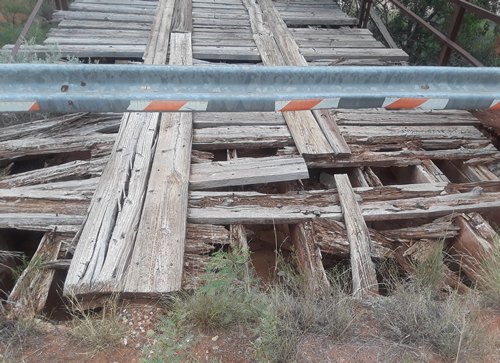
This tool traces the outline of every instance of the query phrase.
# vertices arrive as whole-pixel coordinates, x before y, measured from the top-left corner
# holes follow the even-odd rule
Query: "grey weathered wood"
[[[391,49],[392,48],[398,48],[398,47],[384,23],[380,17],[377,10],[376,11],[376,7],[372,6],[370,9],[370,15],[373,21],[382,35],[385,41]]]
[[[56,11],[53,15],[54,18],[58,20],[71,20],[94,21],[105,21],[116,22],[143,23],[147,23],[151,24],[153,20],[154,16],[152,15],[140,14],[142,15],[128,14],[104,13],[77,11],[79,12],[66,11],[60,10],[62,11]]]
[[[0,228],[5,229],[9,228],[21,230],[40,231],[52,231],[56,230],[63,233],[70,232],[76,233],[79,229],[81,224],[84,220],[84,217],[80,215],[65,215],[53,213],[6,213],[4,214],[0,214]]]
[[[241,148],[245,149],[268,148],[276,148],[289,145],[293,145],[293,140],[286,126],[229,126],[225,127],[215,127],[196,129],[194,132],[193,145],[196,149],[205,150],[228,148]]]
[[[113,143],[115,137],[112,135],[103,135],[73,137],[47,138],[26,138],[19,140],[11,140],[0,142],[0,159],[13,159],[26,156],[37,155],[42,155],[62,153],[68,153],[80,151],[92,151],[101,147],[108,146]]]
[[[330,286],[325,270],[323,266],[321,252],[315,241],[314,234],[310,221],[290,226],[292,244],[293,244],[299,270],[304,275],[307,290],[314,293],[318,293],[329,288]]]
[[[145,294],[152,293],[164,293],[179,290],[182,284],[183,264],[187,216],[187,206],[192,136],[192,113],[165,113],[162,117],[159,136],[150,176],[147,192],[135,245],[128,269],[124,292]],[[192,63],[191,38],[191,33],[171,33],[170,64],[187,65]]]
[[[272,127],[277,126],[285,126],[286,124],[281,113],[246,112],[211,113],[194,113],[194,125],[196,129],[208,127],[220,127],[243,126],[251,127],[254,126],[268,126]]]
[[[77,245],[64,287],[65,294],[81,295],[85,294],[118,292],[123,290],[128,266],[133,254],[145,196],[148,189],[148,179],[150,174],[153,154],[156,147],[160,115],[156,113],[143,114],[137,113],[125,113],[109,163],[105,169],[90,206],[88,214],[79,236]],[[163,64],[167,56],[174,0],[166,0],[160,2],[155,18],[153,29],[145,59],[147,64]]]
[[[130,251],[135,235],[134,230],[122,231],[118,234],[118,229],[132,227],[138,223],[142,206],[142,200],[146,188],[150,165],[150,156],[155,140],[158,122],[158,114],[125,114],[122,123],[118,137],[113,150],[111,158],[103,173],[101,180],[90,205],[89,212],[81,234],[65,284],[65,293],[70,294],[79,294],[102,290],[113,291],[118,281],[107,279],[109,269],[128,259],[126,251]],[[104,270],[105,278],[100,278],[101,270]]]
[[[243,3],[246,7],[250,16],[250,21],[254,38],[260,53],[264,64],[271,65],[299,65],[287,61],[287,57],[288,49],[280,48],[280,44],[276,43],[276,39],[283,36],[282,32],[278,34],[281,28],[278,29],[269,23],[278,21],[278,19],[272,18],[273,14],[266,13],[266,9],[260,7],[256,0],[243,0]],[[299,111],[297,112],[287,112],[283,114],[296,145],[301,154],[329,154],[334,152],[328,141],[325,137],[312,113],[307,111]],[[266,19],[266,17],[271,17],[270,19]]]
[[[119,6],[117,5],[111,6],[107,4],[88,4],[76,2],[72,4],[70,9],[71,11],[86,12],[107,13],[124,14],[147,15],[154,15],[154,7],[146,6],[148,7],[143,7],[136,5],[132,4],[128,6]]]
[[[10,316],[25,319],[34,318],[37,314],[41,313],[45,306],[51,286],[54,274],[54,270],[46,269],[41,268],[41,264],[56,260],[64,237],[65,236],[47,231],[44,235],[30,261],[19,277],[8,298],[8,302],[10,307]]]
[[[56,50],[63,57],[68,56],[72,56],[80,58],[100,58],[104,57],[121,58],[140,58],[143,56],[146,46],[141,44],[137,45],[128,44],[126,45],[77,45],[61,44],[55,48],[51,46],[41,45],[22,45],[19,51],[21,53],[36,54],[38,57],[43,58],[48,54],[52,53]],[[12,50],[12,45],[5,45],[0,52],[4,52]]]
[[[302,179],[307,179],[309,176],[306,164],[301,157],[267,157],[263,158],[239,158],[235,160],[207,163],[192,164],[190,186],[192,190],[196,190],[227,186],[245,185]]]
[[[87,29],[85,30],[93,29],[116,30],[123,30],[146,31],[151,31],[151,22],[144,23],[130,22],[122,22],[100,21],[74,20],[63,20],[58,24],[58,28],[65,29]]]
[[[155,18],[151,29],[151,33],[148,46],[145,51],[143,59],[146,64],[166,64],[169,46],[170,30],[172,25],[175,0],[161,0],[159,3]]]
[[[16,174],[2,177],[0,177],[0,188],[9,188],[40,184],[52,182],[69,178],[82,178],[95,176],[99,176],[101,174],[107,160],[99,159],[88,161],[75,161],[63,164]]]
[[[350,256],[354,296],[362,296],[371,292],[375,293],[378,292],[378,285],[376,277],[375,265],[371,259],[371,242],[369,232],[356,198],[348,177],[346,174],[335,174],[335,179],[336,183],[350,247]]]
[[[172,28],[172,32],[191,32],[192,30],[193,21],[192,0],[183,0],[176,2],[175,12],[173,18]]]
[[[206,206],[202,206],[197,196],[192,194],[190,198],[189,221],[193,223],[225,224],[296,223],[318,218],[334,219],[340,221],[342,217],[340,208],[331,201],[326,205],[318,202],[306,202],[298,198],[291,204],[291,198],[277,195],[243,195],[233,192],[232,196],[228,194],[209,199],[212,204]],[[404,220],[422,217],[437,217],[454,213],[492,210],[500,206],[499,193],[491,192],[479,194],[475,192],[463,193],[422,197],[408,196],[404,199],[394,199],[366,201],[360,205],[365,221],[398,220]],[[411,193],[419,193],[427,188],[424,184],[420,184],[419,191],[415,190]],[[367,195],[360,188],[356,188],[355,192],[363,196]],[[389,191],[390,187],[375,189],[382,193],[382,190]],[[332,196],[330,200],[336,200],[336,196]],[[202,198],[208,198],[207,194]],[[307,198],[313,198],[310,194]],[[234,199],[236,195],[239,199]]]

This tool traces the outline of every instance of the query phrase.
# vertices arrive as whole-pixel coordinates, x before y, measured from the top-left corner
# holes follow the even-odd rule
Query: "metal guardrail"
[[[21,112],[32,111],[55,112],[129,112],[208,111],[226,112],[233,111],[288,111],[330,108],[369,108],[384,107],[390,109],[500,109],[500,68],[403,67],[286,67],[244,66],[159,66],[137,65],[94,65],[6,64],[0,66],[0,112]]]

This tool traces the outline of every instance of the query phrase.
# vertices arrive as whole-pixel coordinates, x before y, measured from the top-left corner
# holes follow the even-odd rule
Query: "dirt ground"
[[[71,334],[71,321],[61,322],[41,322],[36,333],[29,337],[15,349],[15,354],[7,356],[0,356],[0,362],[83,362],[110,363],[140,362],[148,358],[156,341],[158,328],[163,312],[161,308],[155,305],[128,305],[120,310],[121,323],[128,327],[128,333],[113,347],[97,352],[75,340]],[[351,336],[342,341],[335,341],[312,335],[305,336],[298,348],[297,363],[338,362],[361,362],[365,363],[378,362],[445,362],[422,347],[418,349],[394,342],[383,338],[370,309],[365,306],[358,306],[358,319],[363,322]],[[207,332],[193,331],[187,348],[163,360],[167,362],[175,361],[184,362],[201,362],[248,363],[255,362],[255,340],[259,338],[250,330],[239,326],[228,330],[218,330]],[[485,310],[480,318],[492,348],[482,362],[500,362],[500,314]]]

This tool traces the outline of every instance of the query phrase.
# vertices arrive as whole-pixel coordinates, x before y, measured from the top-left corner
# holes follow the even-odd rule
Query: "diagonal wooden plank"
[[[362,296],[370,292],[378,293],[378,285],[376,277],[375,266],[371,258],[371,241],[369,231],[362,214],[360,207],[357,202],[355,195],[347,174],[337,174],[334,176],[336,183],[350,247],[350,254],[353,288],[353,294],[356,296]]]

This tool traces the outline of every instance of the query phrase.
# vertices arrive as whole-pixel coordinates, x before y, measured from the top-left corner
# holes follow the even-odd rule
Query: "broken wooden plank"
[[[230,186],[255,184],[294,180],[299,179],[307,179],[309,176],[307,167],[302,157],[266,157],[262,158],[240,158],[236,160],[224,161],[208,163],[193,164],[191,172],[190,186],[192,190],[196,190]]]
[[[369,232],[349,180],[347,174],[336,174],[335,177],[337,188],[350,246],[350,256],[354,296],[360,297],[370,293],[378,293],[378,285],[376,275],[375,266],[371,258],[371,242]]]
[[[74,161],[49,167],[29,171],[12,175],[8,175],[0,178],[0,188],[10,188],[49,183],[55,182],[61,180],[75,179],[100,176],[107,162],[107,158],[98,158],[98,159]]]
[[[290,226],[290,236],[293,244],[299,270],[305,278],[306,289],[311,292],[315,293],[319,293],[329,288],[330,286],[325,270],[323,266],[321,252],[315,241],[313,230],[310,222],[306,222]]]
[[[42,265],[56,260],[64,237],[56,233],[48,232],[44,235],[30,261],[19,277],[14,287],[10,293],[8,299],[10,309],[9,316],[25,319],[33,318],[44,309],[52,282],[54,274],[54,270],[50,269],[44,269]]]

